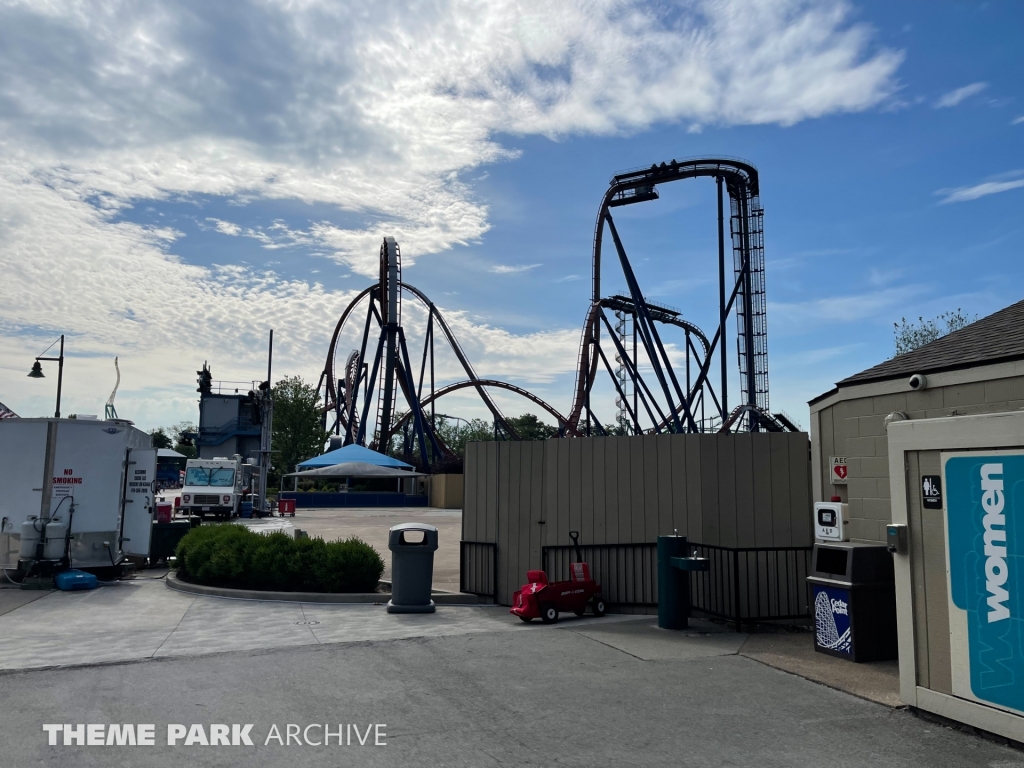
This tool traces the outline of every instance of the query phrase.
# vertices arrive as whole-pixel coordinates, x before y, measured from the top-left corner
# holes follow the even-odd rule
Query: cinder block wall
[[[888,445],[884,419],[890,413],[903,412],[911,419],[919,419],[1000,412],[1024,409],[1024,375],[942,385],[940,376],[928,376],[937,384],[920,391],[911,390],[904,380],[852,387],[847,394],[841,388],[837,395],[822,402],[831,404],[811,409],[811,429],[814,501],[828,500],[835,494],[849,504],[849,531],[851,539],[884,543],[886,526],[891,520],[891,507],[888,462]],[[848,484],[831,485],[830,456],[845,456],[848,460]],[[873,390],[902,388],[906,391],[869,394]],[[985,374],[984,368],[978,368],[974,374],[982,379]]]

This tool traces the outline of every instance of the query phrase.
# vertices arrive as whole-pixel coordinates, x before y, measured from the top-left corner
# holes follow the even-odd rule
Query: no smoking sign
[[[846,484],[848,476],[848,466],[846,457],[836,456],[830,457],[831,473],[831,482],[833,485],[840,484]]]

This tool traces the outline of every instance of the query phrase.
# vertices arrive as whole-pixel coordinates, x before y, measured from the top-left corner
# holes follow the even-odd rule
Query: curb
[[[390,593],[335,593],[289,592],[237,589],[195,584],[183,581],[172,572],[164,579],[166,587],[176,591],[197,595],[255,601],[267,601],[332,604],[356,604],[385,605],[390,599]],[[431,596],[436,605],[454,605],[483,606],[476,595],[434,592]]]

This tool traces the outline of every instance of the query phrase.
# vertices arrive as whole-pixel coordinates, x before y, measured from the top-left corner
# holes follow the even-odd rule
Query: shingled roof
[[[1024,301],[1021,301],[912,351],[901,355],[838,382],[837,387],[911,376],[916,373],[925,374],[960,369],[975,366],[1024,359]]]

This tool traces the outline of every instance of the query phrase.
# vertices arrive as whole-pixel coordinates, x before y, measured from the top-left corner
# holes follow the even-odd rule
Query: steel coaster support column
[[[633,318],[633,368],[637,368],[637,319],[635,315]],[[633,388],[633,414],[639,413],[637,406],[637,387],[634,381]],[[640,434],[640,423],[638,420],[633,426],[635,434]]]
[[[479,378],[465,355],[452,331],[434,304],[418,289],[408,284],[402,283],[403,287],[415,296],[432,312],[436,315],[436,320],[456,357],[462,366],[469,380],[477,382]],[[517,431],[512,427],[482,386],[477,385],[476,389],[481,399],[491,412],[495,420],[499,421],[506,433],[516,440],[520,439]]]
[[[321,386],[324,386],[324,404],[325,406],[321,416],[321,429],[326,432],[327,414],[327,405],[329,398],[329,387],[325,384],[326,374],[326,369],[321,374],[316,390],[319,399]],[[333,430],[337,427],[337,421]]]
[[[707,355],[702,366],[694,386],[694,392],[703,386],[706,381],[715,350],[719,342],[722,338],[724,329],[719,327],[710,341]],[[742,280],[737,280],[726,304],[727,312],[730,311],[742,286]],[[662,423],[667,423],[667,419]]]
[[[728,314],[725,302],[725,262],[723,176],[716,176],[717,188],[718,226],[719,287],[720,311],[720,321],[719,326],[724,329]],[[728,376],[726,347],[724,343],[720,351],[722,400],[721,401],[721,417],[723,424],[726,417],[728,398],[728,386],[727,382]]]
[[[371,290],[370,298],[361,346],[357,362],[357,374],[351,392],[347,392],[348,422],[346,426],[346,434],[344,445],[349,445],[353,443],[354,438],[353,434],[354,418],[356,411],[360,381],[364,380],[365,370],[364,362],[371,322],[376,313],[373,302],[375,298]],[[359,433],[360,437],[364,431],[363,426],[367,417],[366,409],[364,411]],[[370,398],[367,396],[367,406]],[[374,370],[376,376],[376,362]]]
[[[378,451],[385,453],[390,442],[395,394],[395,368],[398,358],[398,342],[397,333],[400,327],[399,302],[400,267],[398,246],[393,237],[385,237],[381,247],[381,287],[382,301],[386,300],[385,308],[386,332],[385,366],[384,370],[383,387],[378,408],[376,447]]]
[[[639,434],[638,423],[635,412],[633,411],[625,394],[621,387],[617,377],[615,376],[607,359],[603,351],[600,347],[595,347],[608,372],[612,377],[617,391],[628,413],[630,418],[636,426],[635,430],[635,434]]]
[[[751,272],[751,254],[749,224],[749,198],[744,188],[744,193],[739,199],[741,215],[740,219],[742,243],[744,257],[742,267],[744,319],[744,342],[746,362],[746,404],[757,406],[757,394],[755,374],[754,324]],[[748,414],[748,424],[750,431],[757,431],[757,418],[752,414]]]
[[[636,393],[642,388],[647,395],[640,393],[641,400],[648,415],[655,427],[655,431],[659,431],[657,427],[659,422],[651,411],[651,404],[656,409],[662,422],[666,422],[669,420],[661,410],[650,389],[640,375],[633,361],[629,361],[628,372],[633,379]],[[620,354],[624,353],[602,309],[599,316],[608,327],[609,335]],[[647,402],[650,397],[650,405]]]
[[[435,364],[434,353],[433,330],[431,325],[430,363],[430,384],[431,406],[431,425],[434,430],[436,423],[436,412],[434,403],[435,387]],[[433,310],[431,309],[430,314],[431,322],[433,318]]]
[[[759,362],[755,347],[755,333],[753,272],[754,266],[750,233],[751,197],[749,187],[738,182],[730,191],[732,196],[733,244],[735,266],[738,284],[742,285],[742,300],[737,309],[737,328],[740,344],[739,364],[741,379],[741,405],[748,406],[757,406],[757,367]],[[757,411],[745,408],[746,423],[749,431],[757,431],[759,422]]]
[[[684,395],[680,386],[673,367],[661,340],[656,325],[651,317],[646,302],[641,295],[642,304],[646,322],[650,333],[664,362],[666,370],[680,402],[681,407],[686,418],[691,431],[698,431],[691,412],[688,399],[688,394]],[[621,244],[612,223],[613,234],[618,248]],[[635,284],[639,294],[639,286],[629,266],[630,276]],[[623,249],[622,254],[626,255]]]
[[[398,338],[403,367],[405,374],[409,405],[414,415],[414,426],[419,443],[424,470],[429,470],[431,463],[426,449],[427,445],[425,434],[429,435],[431,446],[435,460],[439,460],[442,454],[441,449],[433,432],[432,426],[426,430],[421,406],[412,378],[412,371],[403,329],[398,328]]]
[[[433,313],[429,312],[428,323],[425,335],[423,355],[422,357],[420,374],[416,392],[417,399],[422,398],[422,388],[424,379],[428,353],[432,348],[433,318]]]
[[[379,339],[372,369],[370,375],[367,379],[367,396],[365,396],[356,442],[361,445],[365,445],[366,431],[366,427],[371,399],[368,394],[374,388],[383,351],[383,347],[386,339],[386,329],[382,329]]]
[[[605,217],[608,223],[626,280],[633,299],[637,319],[645,348],[666,398],[671,417],[678,433],[683,431],[668,383],[665,377],[653,337],[653,324],[645,302],[613,222],[611,215],[606,213]],[[684,397],[680,394],[682,401],[681,405],[689,416]],[[664,353],[663,347],[660,351]]]

